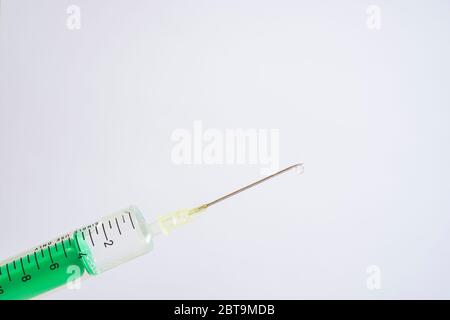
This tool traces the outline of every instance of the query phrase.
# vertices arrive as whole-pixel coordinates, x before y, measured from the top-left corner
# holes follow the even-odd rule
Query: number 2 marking
[[[114,244],[113,240],[109,240],[105,242],[104,243],[105,248],[109,247],[107,246],[112,246]]]

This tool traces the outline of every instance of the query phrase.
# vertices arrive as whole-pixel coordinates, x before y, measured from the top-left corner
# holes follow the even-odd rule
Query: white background
[[[192,129],[193,120],[201,120],[204,126],[221,130],[237,128],[280,129],[280,165],[305,162],[305,175],[288,174],[210,209],[208,214],[169,237],[156,239],[154,252],[84,282],[80,290],[60,290],[44,298],[61,299],[270,298],[450,298],[449,254],[450,118],[450,5],[448,1],[190,1],[170,1],[2,0],[1,4],[0,43],[0,253],[2,259],[131,204],[138,205],[150,221],[158,214],[202,203],[262,176],[258,165],[175,165],[171,159],[171,133],[178,128]],[[381,31],[368,30],[366,8],[375,3],[382,11]],[[74,4],[81,8],[81,30],[66,29],[67,7]],[[376,264],[381,270],[381,290],[368,290],[366,268]]]

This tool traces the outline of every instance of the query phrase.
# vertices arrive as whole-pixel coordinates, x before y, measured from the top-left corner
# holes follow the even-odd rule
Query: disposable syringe
[[[161,233],[167,235],[174,229],[191,221],[209,207],[232,196],[289,170],[296,168],[304,169],[302,164],[296,164],[264,178],[213,201],[190,209],[182,209],[159,217],[155,222],[147,223],[137,207],[132,206],[102,218],[96,222],[75,230],[31,249],[0,263],[0,300],[29,299],[69,283],[85,275],[96,275],[146,253],[152,249],[152,238]]]

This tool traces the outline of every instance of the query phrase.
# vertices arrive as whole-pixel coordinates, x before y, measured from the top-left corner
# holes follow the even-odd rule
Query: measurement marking
[[[54,263],[50,248],[49,246],[48,249],[48,250],[52,264]]]
[[[95,228],[97,236],[99,234],[98,229],[96,224]]]
[[[23,263],[22,258],[20,258],[20,261],[22,269],[24,275],[26,275]]]
[[[70,248],[71,247],[72,247],[71,239],[69,236],[68,240]]]
[[[64,253],[64,254],[67,259],[67,255],[66,250],[64,244],[64,239],[62,242],[62,246]]]
[[[82,232],[82,237],[84,241],[85,239],[85,235],[83,231]]]
[[[27,260],[29,264],[30,262],[30,257],[28,253],[27,255]]]
[[[89,234],[92,245],[95,246],[92,236],[91,231],[92,230],[88,229]]]
[[[0,267],[0,277],[2,275],[1,266]]]
[[[79,251],[81,251],[81,249],[79,243],[77,233],[75,236],[76,243]]]
[[[109,225],[110,229],[112,229],[112,225],[110,220],[108,220]]]
[[[118,230],[120,235],[121,235],[121,231],[119,226],[117,218],[115,218],[115,220],[117,227]]]
[[[109,240],[105,230],[105,227],[103,223],[102,222],[102,227],[105,237],[107,241]]]
[[[11,276],[10,275],[9,268],[8,264],[6,264],[6,268],[9,280],[10,282],[11,280]]]
[[[38,269],[39,271],[40,269],[38,261],[36,252],[34,252],[35,262],[36,260],[36,265]]]
[[[125,218],[123,214],[122,217],[123,223],[125,223]]]
[[[44,259],[44,249],[41,249],[41,254]]]
[[[131,214],[130,212],[127,212],[129,216],[133,229],[135,229],[135,227],[132,219]]]
[[[16,269],[16,260],[14,260],[13,263],[14,269]]]
[[[55,243],[55,248],[57,253],[58,251],[58,249],[57,244],[59,243]]]

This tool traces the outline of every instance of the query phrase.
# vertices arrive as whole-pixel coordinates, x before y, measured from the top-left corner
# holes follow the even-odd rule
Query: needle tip
[[[292,167],[296,169],[294,170],[298,171],[296,172],[300,174],[304,172],[304,167],[303,163],[298,163],[292,166]]]

